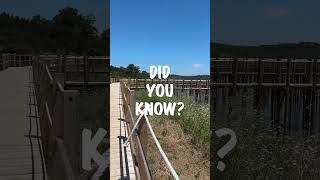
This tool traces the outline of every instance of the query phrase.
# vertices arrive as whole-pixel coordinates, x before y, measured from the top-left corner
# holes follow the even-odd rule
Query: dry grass
[[[226,164],[226,168],[222,173],[216,168],[217,162],[221,160],[216,154],[219,149],[231,138],[227,136],[220,138],[213,136],[212,145],[212,170],[211,174],[212,178],[224,180],[235,179],[241,179],[249,180],[253,179],[262,180],[267,179],[314,180],[320,179],[320,135],[306,136],[296,136],[298,135],[287,136],[277,135],[276,131],[265,127],[264,122],[263,115],[251,112],[239,112],[241,113],[234,112],[227,117],[229,118],[218,121],[214,121],[215,129],[226,127],[230,128],[235,131],[238,140],[236,147],[225,156],[222,161]]]
[[[163,149],[181,179],[210,179],[210,135],[209,129],[210,127],[209,106],[206,104],[201,104],[193,103],[191,99],[185,98],[183,99],[175,97],[170,98],[166,97],[161,97],[154,96],[150,98],[147,96],[146,91],[137,91],[136,93],[138,101],[145,102],[176,102],[180,101],[184,102],[185,107],[181,113],[181,116],[149,116],[150,122]],[[171,179],[172,177],[153,140],[150,139],[148,144],[147,159],[153,179]],[[147,136],[151,138],[152,135]]]
[[[152,117],[150,120],[157,137],[170,161],[174,167],[178,174],[181,179],[199,179],[204,180],[210,178],[210,172],[209,151],[205,151],[197,149],[194,144],[191,136],[185,133],[180,125],[175,121],[166,117]],[[147,159],[150,165],[150,170],[152,175],[154,179],[168,179],[172,178],[170,172],[156,147],[155,143],[150,139],[148,144]]]

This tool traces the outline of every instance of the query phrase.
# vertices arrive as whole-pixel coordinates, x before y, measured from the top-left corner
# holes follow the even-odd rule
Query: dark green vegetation
[[[123,78],[142,79],[149,79],[149,73],[145,71],[141,71],[139,66],[137,66],[133,64],[130,64],[126,67],[119,67],[111,66],[111,77],[114,78]],[[207,75],[203,75],[189,76],[185,76],[170,74],[169,78],[172,79],[176,79],[199,80],[209,80],[211,76]]]
[[[215,179],[269,179],[313,179],[315,180],[320,178],[320,140],[319,136],[287,136],[277,135],[276,130],[272,130],[265,128],[266,126],[263,122],[263,117],[261,114],[252,112],[243,112],[239,113],[234,112],[219,121],[213,118],[214,125],[214,129],[227,128],[231,128],[236,134],[238,141],[235,148],[222,159],[217,155],[217,151],[229,141],[230,137],[228,136],[219,138],[213,133],[212,137],[211,176]],[[222,160],[226,164],[226,168],[224,172],[221,172],[216,168],[218,161]]]
[[[31,18],[25,18],[2,12],[0,12],[0,53],[34,54],[63,54],[74,55],[109,56],[109,30],[98,32],[95,26],[96,21],[95,16],[91,15],[80,14],[76,8],[66,7],[58,12],[52,19],[46,19],[38,15]],[[91,129],[95,132],[99,128],[103,128],[109,131],[109,109],[109,99],[108,101],[109,88],[96,87],[91,89],[87,88],[82,88],[76,89],[79,93],[76,100],[76,116],[80,123],[79,135],[83,128]],[[65,80],[83,80],[83,72],[78,74],[65,74]],[[90,74],[89,80],[102,81],[107,81],[106,75],[96,74]],[[106,139],[107,144],[100,144],[98,148],[101,153],[106,151],[109,147],[109,140]],[[100,66],[95,70],[102,71],[107,71],[106,62]],[[100,179],[107,179],[109,176],[109,167],[108,169]]]
[[[116,67],[111,65],[111,78],[139,78],[143,79],[145,78],[149,78],[149,73],[145,71],[141,71],[139,66],[135,66],[134,64],[130,64],[126,67]]]
[[[80,130],[81,132],[84,128],[92,130],[94,135],[100,127],[106,130],[108,135],[110,133],[109,128],[110,130],[110,124],[108,120],[109,118],[109,102],[107,94],[109,94],[109,88],[100,88],[96,87],[92,89],[86,88],[88,89],[78,89],[79,93],[76,104],[77,106],[77,115],[79,119],[80,125]],[[110,147],[109,141],[109,137],[107,135],[104,140],[107,143],[100,143],[97,149],[102,154],[106,152]],[[102,180],[109,178],[110,169],[108,168],[100,178]]]
[[[80,55],[109,55],[109,30],[105,30],[101,33],[99,33],[94,25],[96,21],[95,16],[91,15],[84,15],[79,13],[78,10],[70,7],[66,7],[63,9],[59,10],[58,14],[51,19],[42,18],[39,14],[30,19],[16,16],[12,14],[9,14],[4,12],[0,14],[0,53],[14,53],[33,54],[37,53],[44,54],[53,54],[60,53]]]
[[[309,58],[320,57],[320,44],[316,43],[306,42],[301,43],[285,43],[273,45],[248,46],[240,46],[232,45],[217,43],[211,43],[211,57],[264,57],[264,58],[268,57],[272,58],[273,57],[284,57]]]
[[[81,125],[81,129],[86,128],[88,128],[96,132],[99,128],[103,128],[107,130],[109,129],[109,124],[107,121],[109,115],[107,110],[109,109],[109,104],[107,99],[107,95],[108,91],[107,88],[99,88],[95,87],[94,89],[77,89],[79,90],[79,94],[77,104],[77,112],[79,112],[79,116]]]

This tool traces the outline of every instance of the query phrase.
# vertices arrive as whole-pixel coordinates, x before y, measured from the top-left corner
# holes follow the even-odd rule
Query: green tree
[[[140,70],[139,66],[135,66],[134,64],[129,64],[127,67],[127,75],[132,78],[138,78],[140,71]]]
[[[52,36],[55,40],[57,46],[63,50],[68,54],[69,51],[74,51],[78,53],[81,53],[86,50],[87,46],[89,40],[97,37],[97,30],[94,26],[95,21],[95,17],[92,15],[87,15],[85,16],[78,13],[78,10],[70,7],[67,7],[59,11],[59,14],[54,17],[53,20]]]

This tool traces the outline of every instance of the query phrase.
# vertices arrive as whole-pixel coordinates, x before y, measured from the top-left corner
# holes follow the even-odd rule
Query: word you
[[[145,113],[147,115],[160,115],[173,116],[177,113],[178,116],[180,116],[182,111],[184,107],[184,103],[182,102],[136,102],[136,109],[135,113],[138,117],[141,114]],[[173,84],[146,84],[146,88],[148,92],[148,97],[153,97],[151,96],[155,95],[158,97],[173,97],[173,91],[174,89]],[[171,71],[169,66],[156,66],[152,65],[151,67],[150,65],[150,79],[153,79],[157,77],[159,79],[167,79],[169,76]]]

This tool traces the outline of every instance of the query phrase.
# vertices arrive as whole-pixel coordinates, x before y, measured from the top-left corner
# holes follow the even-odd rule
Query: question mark
[[[230,135],[231,138],[230,139],[221,149],[219,149],[217,153],[220,158],[223,159],[223,157],[227,154],[236,146],[237,140],[236,136],[234,131],[228,128],[222,128],[220,129],[215,131],[215,132],[218,137],[227,136],[225,135]],[[226,164],[221,161],[219,161],[217,167],[220,171],[224,171]]]
[[[179,102],[176,104],[181,105],[178,110],[178,116],[182,115],[181,114],[180,112],[184,107],[184,103],[183,102]]]

